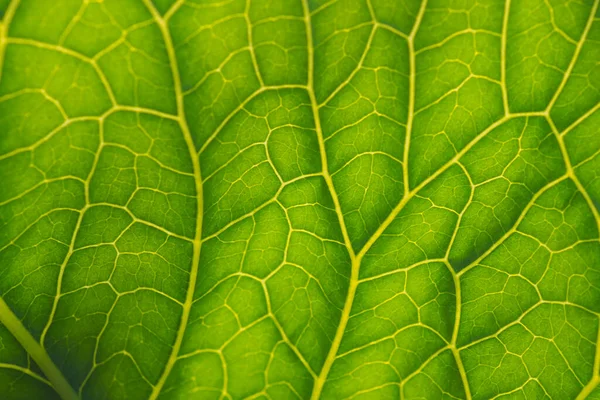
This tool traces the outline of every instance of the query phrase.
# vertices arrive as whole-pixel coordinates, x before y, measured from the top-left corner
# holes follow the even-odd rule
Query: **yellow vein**
[[[583,32],[574,52],[571,62],[568,67],[566,72],[565,72],[562,80],[553,97],[545,110],[549,113],[565,86],[571,74],[578,59],[579,55],[593,24],[600,0],[596,0],[593,5],[587,22]]]
[[[507,44],[508,26],[509,14],[510,10],[511,0],[506,0],[503,21],[501,39],[501,63],[500,67],[501,71],[501,85],[504,109],[506,114],[510,113],[509,107],[507,90],[506,81],[506,50]]]
[[[272,309],[272,305],[266,284],[265,279],[259,281],[263,289],[267,305],[268,314],[271,316],[271,320],[273,321],[281,336],[284,343],[286,343],[290,348],[296,355],[301,362],[305,368],[311,375],[316,380],[316,375],[312,368],[306,359],[295,344],[290,340],[284,329],[279,322]],[[257,280],[254,276],[250,276],[256,280]]]
[[[117,104],[117,102],[109,82],[105,75],[94,58],[90,58],[82,54],[68,48],[43,42],[37,40],[24,38],[8,38],[6,42],[13,44],[17,44],[39,48],[56,52],[75,58],[92,66],[97,74],[105,89],[110,101],[113,106]]]
[[[462,291],[460,279],[450,264],[449,259],[449,255],[457,236],[461,222],[468,208],[468,204],[472,202],[476,188],[467,169],[459,162],[456,164],[462,169],[470,184],[470,195],[466,205],[458,217],[455,229],[448,246],[444,261],[445,266],[447,267],[453,279],[455,290],[455,318],[452,336],[449,346],[456,361],[459,372],[467,399],[472,398],[467,377],[466,371],[456,344],[457,342],[462,310]]]
[[[326,359],[318,378],[315,382],[311,398],[317,400],[320,396],[324,385],[330,370],[336,358],[350,315],[351,310],[357,287],[359,283],[359,270],[362,258],[370,246],[377,238],[371,237],[365,246],[358,255],[355,255],[352,246],[348,245],[349,241],[337,197],[333,188],[333,184],[329,182],[331,179],[324,168],[324,175],[329,178],[328,184],[334,198],[334,203],[339,214],[345,241],[352,260],[351,274],[347,296],[338,327],[337,331]],[[313,71],[312,37],[310,19],[307,4],[303,2],[305,13],[309,53],[309,93],[311,96],[311,103],[317,104],[314,97],[313,84]],[[324,167],[326,169],[326,156],[319,122],[318,109],[314,107],[315,122],[319,136]],[[414,26],[409,37],[412,40],[417,32],[425,11],[427,1],[424,0],[422,4]],[[406,203],[408,196],[405,196],[399,205],[396,210],[403,208]],[[380,227],[374,236],[379,237],[385,228]],[[409,124],[411,124],[414,113],[409,113]],[[391,222],[391,218],[385,221]]]
[[[68,251],[60,267],[57,283],[56,293],[54,298],[50,315],[40,337],[40,342],[44,348],[44,345],[46,335],[54,319],[58,305],[62,290],[62,284],[66,267],[76,248],[74,248],[77,236],[79,233],[82,221],[85,213],[90,206],[90,182],[98,163],[100,154],[104,143],[104,120],[102,117],[99,124],[100,142],[94,158],[93,164],[87,177],[84,183],[85,193],[85,205],[79,212],[78,218],[71,239]]]
[[[404,398],[404,385],[408,382],[414,377],[421,373],[428,364],[444,352],[449,350],[449,346],[445,346],[439,349],[425,360],[420,366],[420,367],[408,375],[402,380],[401,385],[401,398]]]
[[[547,119],[558,141],[560,149],[566,164],[567,174],[575,184],[578,190],[584,198],[595,218],[599,233],[600,233],[600,214],[584,186],[580,182],[572,166],[564,141],[564,137],[558,131],[551,118],[547,115]],[[587,398],[590,393],[597,387],[600,382],[600,329],[599,327],[596,345],[596,350],[593,368],[593,377],[589,383],[584,388],[577,398],[578,400]],[[599,2],[596,0],[594,8],[592,11],[592,19],[595,14]]]
[[[565,162],[567,171],[567,175],[571,178],[582,195],[586,201],[591,211],[594,216],[599,229],[600,231],[600,214],[590,196],[585,188],[581,183],[574,170],[568,153],[566,147],[564,143],[564,137],[559,134],[558,130],[551,119],[548,115],[546,118],[548,122],[551,127],[553,132],[556,137],[562,154]]]
[[[427,0],[422,1],[415,23],[408,37],[409,63],[409,94],[408,117],[402,166],[403,170],[404,197],[407,197],[409,190],[409,173],[408,168],[409,152],[415,112],[415,96],[416,74],[416,57],[414,45],[414,39],[419,28],[427,5]]]
[[[1,82],[4,63],[4,59],[8,42],[8,30],[11,22],[13,18],[20,3],[20,0],[14,0],[9,3],[4,16],[4,20],[0,22],[0,80]]]
[[[199,154],[203,153],[210,144],[219,134],[227,125],[231,119],[233,119],[238,112],[244,109],[245,106],[250,103],[253,99],[257,98],[260,94],[270,90],[289,89],[302,89],[306,90],[308,88],[303,85],[288,84],[290,85],[286,85],[264,86],[258,89],[241,102],[238,106],[227,115],[220,124],[214,131],[205,141],[198,152]]]
[[[579,118],[565,129],[561,133],[562,136],[564,136],[568,133],[574,129],[593,114],[600,109],[600,103],[598,103]]]
[[[60,267],[57,283],[56,293],[54,298],[50,315],[41,335],[40,342],[44,348],[45,338],[54,319],[57,309],[62,290],[62,284],[66,267],[75,250],[75,244],[77,236],[79,233],[82,221],[85,214],[90,205],[90,194],[89,184],[98,163],[100,154],[104,143],[104,119],[102,118],[99,125],[100,133],[100,142],[94,158],[93,164],[87,177],[84,183],[85,191],[85,205],[79,212],[75,228],[72,235],[68,251]]]
[[[456,274],[460,277],[477,265],[501,245],[509,237],[517,231],[519,226],[529,211],[535,204],[539,197],[549,189],[553,187],[562,181],[567,178],[567,173],[549,182],[534,195],[522,211],[517,220],[510,229],[487,250],[476,259]]]
[[[362,55],[355,69],[351,73],[346,80],[339,84],[335,90],[324,100],[320,103],[319,108],[325,105],[331,101],[335,96],[347,86],[358,73],[362,68],[367,55],[368,51],[371,46],[377,30],[376,24],[374,24],[372,28],[366,45]]]
[[[576,398],[576,400],[582,400],[587,399],[590,394],[599,386],[600,382],[600,376],[596,367],[600,361],[599,356],[600,352],[597,352],[596,356],[596,360],[594,368],[594,376],[582,390]],[[598,334],[598,342],[600,342],[600,328]]]
[[[346,326],[348,322],[353,301],[358,283],[358,272],[360,261],[355,255],[347,230],[339,201],[328,168],[326,150],[319,116],[318,105],[314,91],[314,46],[312,34],[312,27],[309,8],[306,0],[302,0],[306,29],[306,37],[309,57],[308,62],[308,86],[307,90],[310,98],[312,111],[319,143],[323,175],[332,198],[339,221],[344,240],[345,246],[351,259],[351,273],[348,291],[344,307],[342,311],[337,329],[329,351],[322,368],[317,378],[314,383],[313,392],[311,398],[316,400],[320,397],[323,387],[337,354]]]
[[[512,327],[519,325],[526,329],[527,328],[522,322],[525,318],[536,310],[538,305],[545,304],[552,304],[569,305],[573,306],[574,305],[566,302],[550,301],[538,301],[537,303],[533,304],[523,311],[523,313],[515,320],[514,320],[495,332],[486,336],[481,337],[459,347],[460,351],[471,348],[492,338],[497,338],[504,332],[508,331]]]
[[[354,257],[354,253],[348,233],[345,224],[338,197],[333,184],[331,176],[329,172],[326,152],[319,114],[318,105],[314,91],[314,57],[312,43],[313,42],[311,25],[308,6],[304,0],[303,4],[305,16],[309,58],[308,62],[309,70],[309,75],[307,90],[311,101],[311,105],[313,116],[315,123],[315,128],[318,137],[323,175],[331,194],[340,223],[342,232],[346,246],[351,256]]]
[[[169,9],[164,15],[163,19],[168,22],[173,15],[182,7],[185,1],[186,0],[177,0]]]
[[[490,132],[510,119],[511,117],[507,116],[502,118],[490,125],[460,151],[450,160],[447,162],[439,169],[407,194],[402,200],[392,211],[385,220],[367,242],[358,255],[359,258],[365,255],[372,246],[379,238],[387,228],[393,221],[408,202],[410,200],[422,189],[446,171],[453,165],[466,153],[478,143],[483,138]]]
[[[203,210],[203,201],[202,182],[199,159],[190,130],[185,117],[185,111],[180,76],[173,44],[166,22],[160,15],[150,0],[143,0],[145,5],[152,14],[161,31],[170,62],[177,102],[177,114],[182,132],[192,161],[197,197],[197,214],[196,229],[193,244],[193,256],[186,298],[184,302],[180,324],[172,351],[162,374],[148,399],[156,399],[160,393],[169,375],[177,360],[193,303],[193,299],[198,272],[200,258]]]
[[[88,1],[84,0],[81,4],[77,12],[70,21],[69,23],[60,36],[58,42],[59,45],[62,46],[74,28],[77,24],[79,22],[83,19],[84,12],[86,11],[88,5]]]
[[[472,399],[472,398],[465,368],[460,354],[456,345],[457,341],[462,309],[462,301],[460,280],[451,265],[446,260],[445,265],[449,270],[453,278],[456,296],[456,302],[455,319],[452,337],[449,347],[456,361],[459,372],[467,399]]]
[[[253,65],[256,75],[261,87],[265,86],[258,64],[255,50],[253,46],[252,24],[249,16],[250,12],[251,2],[253,0],[246,0],[246,7],[244,12],[244,16],[247,27],[248,45],[249,50]]]
[[[42,347],[45,347],[44,343],[46,336],[53,321],[56,313],[60,297],[61,297],[62,285],[65,269],[74,251],[75,242],[79,232],[85,211],[84,209],[78,211],[79,215],[73,232],[67,253],[60,267],[57,283],[56,292],[54,297],[50,314],[48,319],[41,334],[40,341]],[[88,186],[86,181],[86,188]]]
[[[48,381],[48,380],[29,369],[18,365],[2,363],[0,361],[0,369],[9,369],[21,372],[21,373],[26,374],[35,379],[51,387],[52,387],[52,383]]]

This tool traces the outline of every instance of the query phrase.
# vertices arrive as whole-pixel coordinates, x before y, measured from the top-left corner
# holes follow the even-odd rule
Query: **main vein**
[[[60,396],[63,400],[74,400],[79,398],[74,390],[44,349],[25,327],[19,319],[12,311],[0,296],[0,321],[17,340],[38,365],[46,377],[51,382],[53,388]]]
[[[177,103],[177,118],[185,140],[192,163],[197,196],[197,211],[196,228],[193,243],[193,255],[186,298],[184,302],[180,324],[171,354],[163,371],[149,398],[152,400],[158,397],[170,374],[177,360],[187,325],[192,306],[200,259],[203,210],[203,195],[202,180],[198,155],[186,119],[180,76],[174,47],[166,21],[158,12],[150,0],[143,0],[146,6],[152,14],[161,31],[167,52],[173,76],[173,81]]]

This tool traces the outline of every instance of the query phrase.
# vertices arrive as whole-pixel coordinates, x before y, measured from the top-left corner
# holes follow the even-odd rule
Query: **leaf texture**
[[[0,398],[9,399],[600,399],[600,110],[600,0],[0,0]]]

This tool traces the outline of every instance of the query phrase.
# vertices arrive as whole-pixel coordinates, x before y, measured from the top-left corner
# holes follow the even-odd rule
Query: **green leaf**
[[[600,0],[0,0],[0,399],[414,399],[600,399],[600,132]]]

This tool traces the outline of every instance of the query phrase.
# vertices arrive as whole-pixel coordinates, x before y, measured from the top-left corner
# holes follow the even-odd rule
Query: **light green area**
[[[0,0],[0,399],[332,399],[600,399],[600,17],[599,0],[60,0]]]

